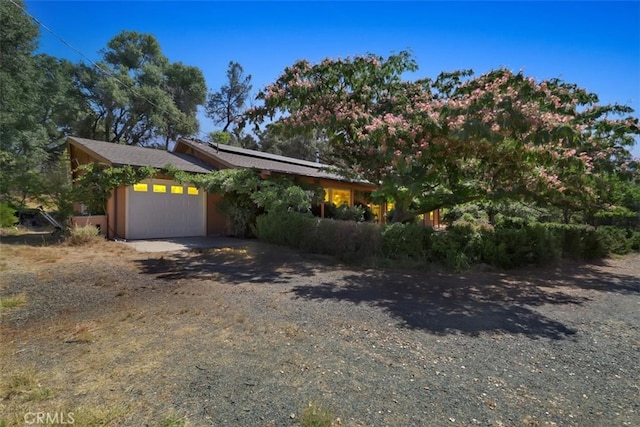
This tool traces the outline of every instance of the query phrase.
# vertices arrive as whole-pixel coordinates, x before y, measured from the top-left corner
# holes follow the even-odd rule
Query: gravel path
[[[497,272],[446,273],[350,268],[325,258],[302,255],[281,248],[252,242],[245,248],[167,254],[138,254],[108,244],[92,249],[94,262],[83,262],[88,249],[65,248],[66,254],[51,262],[35,265],[6,244],[9,261],[0,283],[0,297],[26,292],[30,303],[2,316],[2,339],[11,351],[1,354],[10,371],[33,365],[42,373],[41,382],[55,391],[53,399],[36,404],[41,408],[126,407],[112,425],[158,425],[169,412],[178,414],[191,425],[260,426],[298,426],[303,409],[311,403],[331,410],[335,425],[374,426],[640,426],[640,256],[634,255],[596,265],[565,264],[552,268]],[[92,325],[92,339],[83,345],[64,342],[77,325]],[[14,397],[0,401],[0,408],[17,417],[32,404]],[[56,248],[32,248],[37,252]]]

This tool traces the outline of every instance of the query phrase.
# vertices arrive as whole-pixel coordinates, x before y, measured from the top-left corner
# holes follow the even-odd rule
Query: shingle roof
[[[175,153],[162,150],[135,146],[124,145],[75,137],[68,137],[69,144],[74,144],[82,147],[87,151],[103,159],[114,166],[132,165],[133,166],[148,166],[156,168],[162,168],[169,165],[183,171],[195,173],[207,173],[212,170],[212,167],[191,156],[181,153]]]
[[[344,181],[348,181],[345,177],[328,171],[329,165],[302,160],[278,155],[221,144],[212,144],[192,141],[183,138],[178,142],[198,150],[232,168],[252,168],[269,171],[315,178],[320,178]]]

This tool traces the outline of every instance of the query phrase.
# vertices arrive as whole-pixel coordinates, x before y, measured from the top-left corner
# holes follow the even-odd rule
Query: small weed
[[[26,303],[26,294],[19,294],[11,297],[0,298],[0,312],[13,308],[20,307]]]
[[[300,423],[301,427],[331,427],[333,424],[333,416],[332,411],[319,405],[315,403],[310,403],[302,412],[300,418]]]

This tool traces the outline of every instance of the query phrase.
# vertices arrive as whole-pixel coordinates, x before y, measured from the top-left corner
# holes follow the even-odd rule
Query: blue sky
[[[210,90],[217,90],[224,82],[228,61],[238,61],[252,78],[255,91],[274,81],[286,67],[302,57],[311,61],[370,53],[386,55],[403,50],[411,50],[420,67],[416,77],[435,77],[439,72],[470,68],[479,73],[500,67],[519,70],[538,79],[557,77],[598,94],[602,103],[621,103],[631,106],[640,116],[640,1],[614,2],[575,1],[465,2],[458,1],[442,2],[290,1],[286,2],[150,1],[137,2],[95,1],[38,1],[26,0],[28,11],[87,57],[98,60],[98,51],[122,29],[154,34],[168,59],[201,68]],[[40,51],[76,62],[84,59],[47,31],[41,28]],[[207,132],[215,129],[211,121],[200,114],[201,130]],[[640,158],[640,145],[635,145],[633,154]]]

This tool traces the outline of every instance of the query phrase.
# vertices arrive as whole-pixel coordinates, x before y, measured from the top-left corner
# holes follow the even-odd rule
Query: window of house
[[[199,194],[199,190],[195,187],[188,187],[187,192],[187,194],[192,195],[197,195]]]
[[[133,190],[136,192],[147,192],[148,190],[148,184],[144,183],[133,184]]]
[[[167,189],[166,185],[154,184],[153,187],[153,192],[156,193],[166,193]]]
[[[173,186],[172,184],[171,189],[171,193],[174,194],[183,194],[184,190],[185,189],[181,186]]]
[[[381,218],[381,214],[382,212],[381,207],[380,205],[372,204],[368,204],[368,206],[371,210],[373,215],[374,215],[374,219],[376,222],[380,222]]]
[[[330,202],[338,206],[346,203],[349,206],[351,206],[351,191],[345,189],[325,188],[325,202]]]

